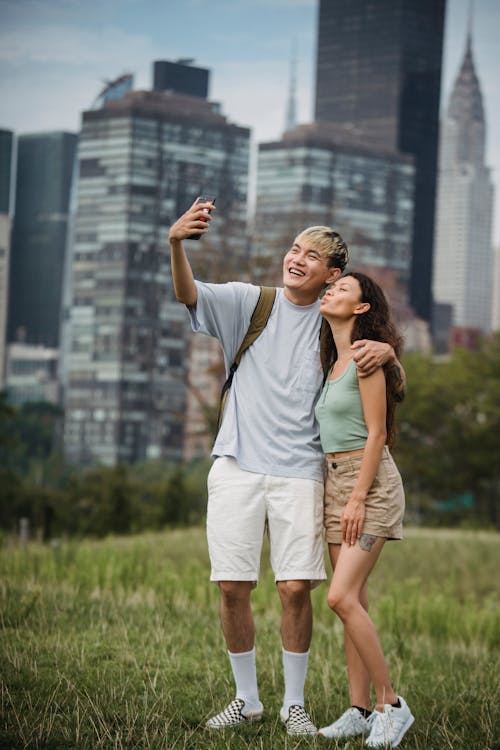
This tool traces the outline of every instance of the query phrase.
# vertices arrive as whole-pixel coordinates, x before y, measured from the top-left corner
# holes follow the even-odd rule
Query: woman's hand
[[[340,519],[343,539],[344,542],[352,546],[361,535],[362,533],[365,517],[365,507],[364,498],[362,498],[351,495],[341,515]]]

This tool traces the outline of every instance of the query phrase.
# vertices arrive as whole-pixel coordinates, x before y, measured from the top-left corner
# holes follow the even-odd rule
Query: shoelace
[[[388,714],[384,713],[377,712],[373,712],[368,719],[368,721],[370,724],[370,737],[377,739],[385,739],[386,733],[386,726],[389,720]]]
[[[340,726],[349,729],[358,729],[360,723],[363,724],[363,720],[368,721],[370,719],[365,719],[361,713],[355,708],[350,708],[344,714],[338,721]]]
[[[376,718],[376,714],[373,710],[372,712],[366,719],[368,728],[371,730],[373,724],[374,724]]]

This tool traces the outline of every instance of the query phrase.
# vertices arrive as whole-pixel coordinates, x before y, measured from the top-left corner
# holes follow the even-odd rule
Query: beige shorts
[[[235,459],[230,457],[218,457],[210,469],[208,480],[207,536],[211,567],[211,580],[215,582],[224,580],[258,582],[261,552],[265,530],[269,535],[271,564],[276,581],[291,580],[309,580],[313,586],[326,579],[323,543],[323,482],[309,479],[278,477],[241,470]]]
[[[369,491],[365,504],[366,515],[363,529],[363,533],[387,539],[402,539],[403,535],[402,525],[405,507],[405,496],[401,477],[397,467],[387,447],[385,445],[377,474]],[[340,522],[342,512],[350,497],[360,470],[363,453],[327,460],[327,475],[325,489],[324,522],[326,542],[334,544],[342,544],[342,532]]]

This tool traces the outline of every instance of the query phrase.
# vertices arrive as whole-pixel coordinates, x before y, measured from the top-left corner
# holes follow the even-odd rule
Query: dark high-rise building
[[[11,208],[12,160],[14,137],[12,131],[0,129],[0,214],[10,214]]]
[[[209,70],[193,66],[191,60],[168,61],[155,61],[153,75],[153,88],[157,91],[166,91],[198,97],[206,99],[208,95],[209,75]]]
[[[6,354],[6,335],[9,288],[9,275],[11,228],[11,216],[12,206],[11,193],[14,135],[12,131],[0,129],[0,389],[4,388],[4,381]]]
[[[432,270],[440,89],[445,0],[320,0],[317,54],[316,101],[315,117],[318,122],[332,122],[344,127],[371,144],[414,155],[416,178],[410,286],[410,300],[418,315],[429,321],[432,308]]]
[[[10,266],[8,340],[53,347],[57,347],[59,343],[60,318],[71,183],[77,144],[77,135],[65,132],[50,132],[37,134],[21,135],[18,140],[16,195]]]

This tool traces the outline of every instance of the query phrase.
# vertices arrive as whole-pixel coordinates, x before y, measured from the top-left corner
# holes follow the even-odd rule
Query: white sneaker
[[[263,707],[261,703],[259,708],[254,711],[245,711],[245,701],[239,698],[235,698],[217,715],[209,719],[206,723],[206,727],[210,729],[214,729],[218,730],[237,726],[242,724],[260,720],[263,713]]]
[[[394,747],[398,746],[406,732],[414,722],[414,718],[408,706],[402,697],[398,696],[401,705],[398,709],[390,704],[384,704],[384,712],[374,711],[372,715],[374,717],[370,733],[365,743],[366,747]]]
[[[352,707],[347,710],[333,723],[326,727],[319,729],[318,734],[327,738],[336,738],[360,736],[369,732],[373,714],[367,719],[361,713],[357,708]]]
[[[299,735],[317,735],[317,729],[302,705],[292,705],[287,712],[282,708],[280,711],[280,715],[281,721],[285,724],[286,728],[287,734],[292,736]]]

